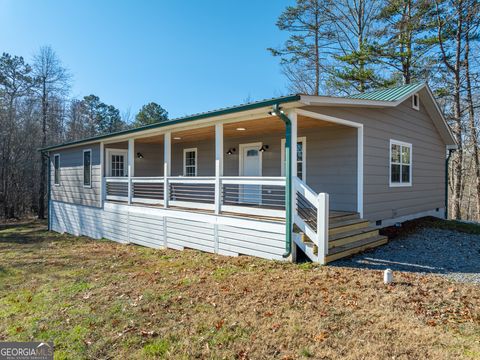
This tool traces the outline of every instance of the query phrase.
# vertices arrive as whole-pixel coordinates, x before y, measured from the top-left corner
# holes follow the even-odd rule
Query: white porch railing
[[[188,208],[195,209],[214,210],[215,206],[215,177],[166,177],[167,184],[166,188],[167,190],[168,206]]]
[[[140,203],[158,205],[164,205],[167,198],[167,207],[179,207],[193,209],[213,210],[217,209],[221,212],[230,212],[261,216],[280,217],[285,217],[285,198],[284,194],[285,182],[285,177],[220,177],[219,193],[216,192],[216,177],[135,177],[131,178],[107,177],[105,181],[105,199],[133,203]]]
[[[318,248],[317,261],[324,265],[326,256],[328,252],[329,210],[329,195],[325,193],[316,194],[312,189],[301,180],[295,177],[293,182],[295,198],[294,211],[294,222],[306,236],[310,238]]]
[[[106,200],[123,201],[128,201],[129,191],[129,178],[125,177],[113,177],[109,178],[105,178],[104,185],[104,192]]]

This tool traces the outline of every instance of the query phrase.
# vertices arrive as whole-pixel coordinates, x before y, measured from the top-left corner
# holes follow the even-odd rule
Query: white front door
[[[127,150],[115,149],[107,149],[107,158],[108,163],[107,176],[112,177],[123,177],[128,176],[127,159],[127,154],[128,154]]]
[[[262,143],[253,143],[251,144],[240,144],[240,176],[257,177],[262,176],[262,152],[258,151],[262,147]],[[257,204],[261,204],[261,185],[240,185],[240,197],[239,199],[241,203]]]

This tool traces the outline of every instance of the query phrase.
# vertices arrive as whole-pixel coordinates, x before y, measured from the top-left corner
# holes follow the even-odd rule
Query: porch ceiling
[[[229,123],[224,125],[224,138],[236,138],[260,136],[275,134],[283,134],[285,130],[285,124],[277,117],[268,116],[263,118],[252,120]],[[199,128],[172,132],[172,143],[183,143],[195,141],[208,140],[214,141],[215,135],[215,130],[214,126],[208,126]],[[331,126],[335,126],[336,124],[318,120],[303,116],[298,116],[298,130]],[[163,134],[145,138],[140,138],[135,141],[138,143],[163,143]],[[246,130],[236,130],[241,128]]]
[[[160,135],[153,136],[151,137],[139,138],[134,141],[137,143],[142,143],[149,144],[154,143],[159,144],[163,144],[164,139],[164,135],[162,134]]]

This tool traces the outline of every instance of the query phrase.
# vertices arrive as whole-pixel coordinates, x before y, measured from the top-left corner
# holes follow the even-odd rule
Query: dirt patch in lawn
[[[231,258],[191,251],[156,250],[46,232],[42,223],[0,230],[0,340],[51,340],[55,342],[57,358],[150,358],[186,359],[199,358],[254,359],[270,358],[289,359],[311,358],[320,359],[387,359],[451,359],[480,357],[480,294],[478,286],[454,283],[439,277],[397,273],[395,285],[382,285],[382,273],[378,271],[324,267],[307,264],[299,265],[261,260],[247,257]]]

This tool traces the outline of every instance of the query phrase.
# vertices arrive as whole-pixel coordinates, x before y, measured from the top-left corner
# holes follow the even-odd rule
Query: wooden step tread
[[[352,220],[347,220],[335,222],[331,222],[329,226],[331,228],[336,228],[351,225],[361,223],[369,223],[369,221],[364,219],[350,219]]]
[[[343,246],[362,240],[369,238],[371,238],[379,235],[379,233],[378,229],[371,229],[368,231],[364,231],[356,233],[346,237],[342,237],[334,240],[329,240],[329,249],[334,249],[334,248]]]
[[[379,231],[377,227],[369,226],[368,227],[350,230],[349,231],[339,232],[335,234],[329,236],[329,241],[335,241],[339,239],[356,235],[375,231]]]
[[[346,245],[336,247],[330,250],[325,261],[330,262],[342,258],[353,255],[360,252],[388,243],[388,237],[379,235],[376,236],[350,243]]]
[[[337,219],[350,218],[359,218],[359,213],[353,212],[334,211],[333,212],[331,211],[329,215],[330,222],[331,221],[336,221]]]
[[[370,225],[368,220],[360,219],[355,219],[353,220],[347,220],[338,222],[330,223],[329,226],[329,236],[339,233],[353,230],[357,229],[366,228]]]

